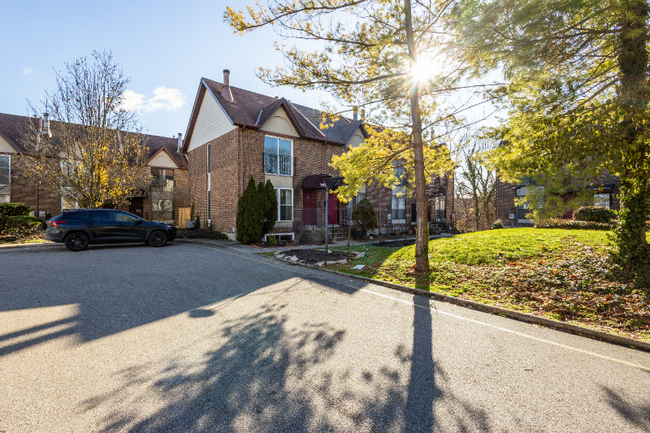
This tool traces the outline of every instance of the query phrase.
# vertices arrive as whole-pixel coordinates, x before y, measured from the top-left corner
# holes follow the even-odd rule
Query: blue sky
[[[90,57],[92,51],[112,51],[114,59],[131,79],[129,90],[137,94],[134,101],[139,103],[140,121],[146,132],[156,135],[169,136],[185,132],[200,79],[206,77],[221,82],[223,69],[231,70],[231,85],[270,95],[281,95],[295,102],[318,108],[320,99],[329,100],[326,94],[312,92],[307,94],[293,88],[272,88],[255,77],[256,67],[280,65],[283,58],[272,49],[272,42],[279,37],[270,29],[262,29],[241,37],[232,33],[221,17],[228,4],[240,10],[248,3],[229,1],[168,1],[113,0],[108,2],[62,0],[58,1],[18,1],[2,0],[0,4],[0,16],[4,17],[0,30],[0,50],[2,61],[0,65],[0,112],[21,115],[28,115],[28,101],[38,102],[44,98],[45,91],[55,89],[55,69],[64,70],[64,63],[79,57]]]
[[[28,115],[28,100],[37,103],[43,99],[46,90],[53,90],[55,85],[55,70],[64,70],[64,63],[79,57],[90,57],[93,51],[112,51],[114,59],[131,79],[129,91],[145,132],[156,135],[170,136],[185,132],[201,76],[221,82],[223,69],[231,70],[231,85],[271,96],[279,95],[299,104],[319,108],[321,100],[333,102],[326,93],[312,92],[307,93],[291,88],[271,88],[254,76],[257,66],[272,67],[283,63],[282,56],[273,50],[273,41],[279,39],[271,28],[259,29],[242,37],[235,35],[223,21],[223,13],[229,4],[236,9],[242,9],[254,0],[189,0],[184,2],[167,0],[113,0],[109,2],[60,0],[56,2],[0,0],[0,16],[4,18],[0,31],[0,83],[0,112],[21,115]],[[488,109],[482,107],[475,110],[475,116],[481,117]]]

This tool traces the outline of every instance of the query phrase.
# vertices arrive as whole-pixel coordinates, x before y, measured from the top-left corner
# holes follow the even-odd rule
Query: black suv
[[[82,251],[91,243],[144,242],[156,247],[162,247],[169,241],[175,240],[176,228],[172,225],[156,222],[147,221],[135,215],[124,211],[107,209],[79,209],[74,211],[65,212],[47,221],[46,239],[56,242],[63,242],[70,251]]]

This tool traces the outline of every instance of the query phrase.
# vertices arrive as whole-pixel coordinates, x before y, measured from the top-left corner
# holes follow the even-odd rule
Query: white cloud
[[[23,70],[23,75],[36,75],[36,71],[32,68],[34,67],[24,67]]]
[[[182,107],[185,103],[185,97],[179,89],[172,89],[162,86],[156,88],[153,92],[153,96],[149,98],[142,94],[129,90],[125,91],[123,105],[126,110],[135,110],[139,112],[143,112],[150,113],[158,111],[175,111]]]

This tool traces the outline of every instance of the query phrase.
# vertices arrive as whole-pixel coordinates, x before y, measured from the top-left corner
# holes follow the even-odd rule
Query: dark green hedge
[[[8,218],[18,216],[25,216],[30,214],[31,209],[28,205],[15,203],[0,203],[0,231],[3,231],[7,229],[7,222]]]
[[[616,218],[616,212],[610,209],[602,207],[592,206],[583,206],[574,212],[573,217],[575,221],[591,222],[600,223],[609,223]]]
[[[31,232],[35,230],[41,226],[43,222],[40,218],[33,217],[26,215],[21,215],[17,216],[12,216],[7,218],[6,225],[6,231],[19,233],[23,234]]]
[[[555,219],[540,220],[536,221],[534,225],[535,228],[551,228],[570,229],[593,230],[610,230],[613,228],[613,224],[609,223],[590,222],[570,220],[554,218]]]

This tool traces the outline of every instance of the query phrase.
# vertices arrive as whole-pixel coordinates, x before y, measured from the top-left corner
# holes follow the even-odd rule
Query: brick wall
[[[515,186],[501,180],[500,176],[496,175],[496,219],[501,219],[504,225],[508,225],[512,226],[516,225],[516,208],[514,202],[516,195]],[[514,214],[515,219],[510,219],[510,214]]]
[[[236,225],[237,203],[240,196],[240,183],[239,179],[240,169],[239,144],[239,129],[230,132],[212,141],[210,154],[211,162],[211,190],[210,217],[214,229],[227,233],[233,233],[233,229]],[[248,183],[248,176],[245,176],[244,182]]]
[[[230,132],[210,142],[211,148],[211,218],[214,229],[231,234],[236,224],[237,204],[238,198],[252,176],[256,184],[265,181],[263,162],[264,144],[265,134],[287,138],[293,140],[293,155],[295,159],[294,175],[291,180],[293,191],[293,208],[294,212],[293,231],[302,229],[303,194],[301,183],[306,176],[325,173],[336,177],[341,175],[329,166],[332,156],[343,154],[348,148],[341,146],[328,144],[256,130],[242,128]],[[206,208],[207,188],[207,144],[188,152],[189,166],[189,190],[195,213],[201,216],[202,225],[207,220]],[[368,186],[365,194],[375,209],[382,229],[386,227],[391,210],[391,189]],[[450,220],[453,211],[453,178],[448,183],[447,213]],[[321,190],[316,192],[318,208],[323,210],[325,199],[325,191]],[[406,200],[407,224],[411,222],[411,200]],[[345,209],[347,205],[339,202],[339,211]],[[241,139],[241,161],[239,145]]]
[[[29,205],[36,214],[37,189],[35,181],[27,177],[24,172],[23,160],[24,156],[14,153],[11,157],[11,195],[10,200],[14,203],[20,203]],[[38,190],[38,211],[50,212],[52,216],[58,215],[61,211],[61,199],[60,195],[46,190],[41,187]]]
[[[210,178],[210,215],[207,214],[207,180],[207,144],[201,146],[188,152],[189,168],[189,203],[194,209],[194,213],[200,217],[202,227],[206,227],[209,218],[215,230],[231,234],[236,222],[237,202],[240,194],[239,171],[239,138],[240,130],[236,129],[210,142],[210,163],[211,167]]]
[[[501,219],[504,224],[509,223],[516,226],[516,208],[514,201],[516,194],[515,185],[510,184],[501,180],[500,176],[497,175],[497,200],[497,219]],[[605,170],[595,181],[596,184],[614,184],[611,201],[612,209],[620,209],[620,179],[616,176],[612,175]],[[515,220],[509,220],[509,214],[515,214]]]
[[[189,168],[188,172],[189,180],[190,205],[193,209],[194,215],[199,216],[202,225],[207,224],[207,210],[206,206],[207,198],[207,146],[204,145],[188,152],[187,152]]]
[[[179,224],[179,208],[184,207],[189,207],[191,204],[191,198],[189,194],[189,174],[187,169],[175,169],[174,172],[175,187],[174,200],[174,210],[173,214],[174,218],[174,224],[178,226]]]

